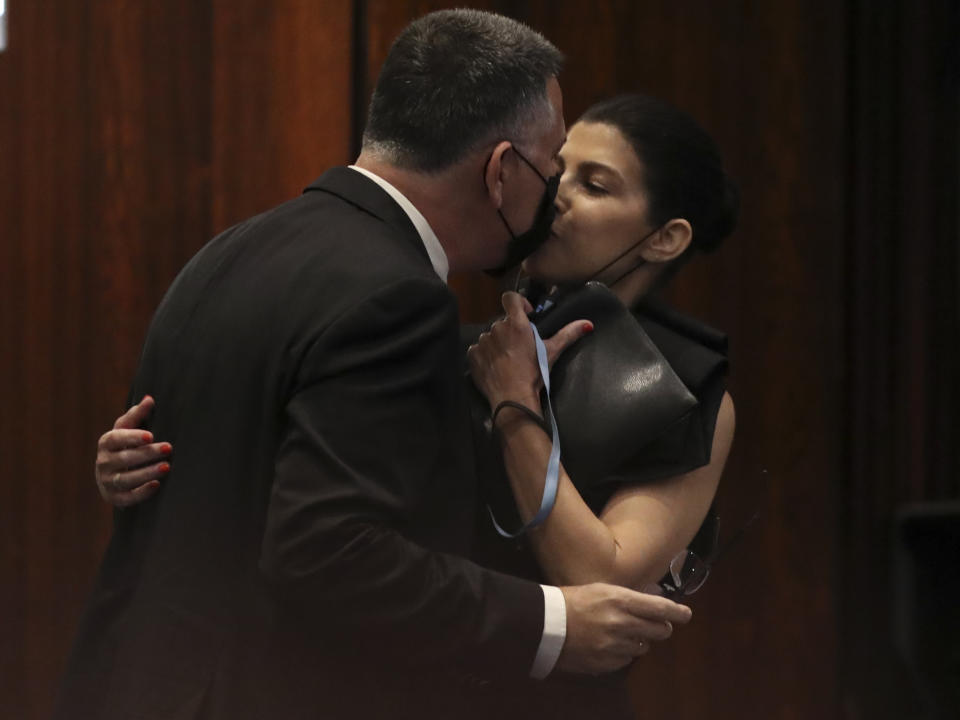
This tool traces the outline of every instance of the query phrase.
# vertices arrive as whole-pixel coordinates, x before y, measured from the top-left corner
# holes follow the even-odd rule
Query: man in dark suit
[[[469,715],[469,687],[485,678],[544,676],[556,666],[577,673],[619,668],[690,615],[686,607],[605,584],[555,589],[493,572],[467,561],[476,502],[476,477],[463,399],[456,303],[445,283],[447,273],[500,265],[519,230],[536,226],[545,202],[544,178],[555,173],[554,157],[564,138],[556,49],[532,30],[505,18],[474,10],[431,14],[407,27],[390,52],[374,94],[362,153],[355,167],[331,169],[300,197],[224,232],[199,252],[176,278],[151,323],[132,393],[158,398],[151,429],[176,447],[175,468],[155,498],[120,514],[61,689],[56,718],[272,718],[463,717]],[[554,354],[579,334],[575,324],[550,342]]]

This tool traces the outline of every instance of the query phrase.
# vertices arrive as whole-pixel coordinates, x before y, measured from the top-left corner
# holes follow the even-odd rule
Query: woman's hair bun
[[[707,218],[694,234],[693,244],[698,251],[708,253],[718,249],[725,238],[731,234],[737,225],[739,212],[740,195],[738,185],[724,172],[722,181],[723,185],[722,192],[717,198],[717,202],[711,217]]]

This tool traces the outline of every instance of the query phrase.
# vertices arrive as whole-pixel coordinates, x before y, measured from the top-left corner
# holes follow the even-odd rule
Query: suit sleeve
[[[543,593],[537,584],[490,571],[457,556],[427,550],[408,539],[403,529],[430,501],[430,487],[442,482],[466,482],[463,478],[435,477],[449,467],[440,461],[446,436],[437,379],[460,371],[446,366],[452,356],[449,343],[458,344],[456,307],[442,283],[408,279],[381,290],[325,328],[303,359],[286,411],[261,556],[261,568],[283,597],[294,598],[310,626],[303,629],[319,637],[346,636],[355,647],[369,643],[379,653],[402,652],[404,661],[455,662],[481,674],[528,675],[543,628]]]

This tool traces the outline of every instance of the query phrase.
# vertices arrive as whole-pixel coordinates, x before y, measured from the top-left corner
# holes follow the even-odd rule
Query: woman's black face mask
[[[538,169],[518,150],[513,146],[513,151],[531,168],[544,183],[545,189],[532,224],[528,230],[518,235],[514,233],[500,210],[497,211],[511,237],[504,262],[498,267],[486,270],[487,274],[497,277],[501,276],[510,268],[518,264],[544,243],[548,237],[556,214],[555,201],[561,176],[560,172],[548,178],[542,175]]]
[[[663,226],[657,226],[637,241],[618,254],[610,261],[603,266],[584,281],[587,282],[598,279],[599,275],[623,258],[629,253],[643,243],[649,238],[663,228]],[[623,272],[610,282],[606,283],[607,287],[611,288],[639,268],[647,264],[647,261],[640,257],[635,264]]]

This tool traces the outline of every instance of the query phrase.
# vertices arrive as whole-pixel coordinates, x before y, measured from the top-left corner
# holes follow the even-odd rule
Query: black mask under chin
[[[532,224],[528,230],[518,235],[514,234],[502,212],[498,209],[498,213],[512,239],[507,245],[506,256],[501,265],[484,271],[489,275],[500,278],[508,269],[518,264],[543,244],[548,237],[556,214],[555,203],[561,175],[558,173],[548,178],[543,176],[531,162],[514,147],[514,152],[530,167],[545,184],[545,189]]]
[[[597,281],[600,275],[653,235],[662,229],[663,226],[657,226],[645,235],[639,240],[631,245],[612,259],[598,270],[591,274],[584,282]],[[621,273],[613,280],[606,283],[607,287],[611,288],[632,273],[648,263],[641,256],[637,262]]]

